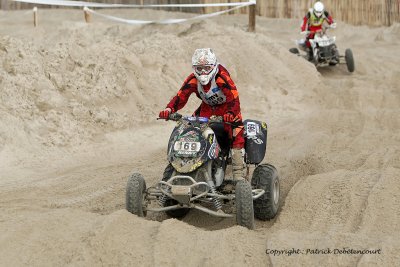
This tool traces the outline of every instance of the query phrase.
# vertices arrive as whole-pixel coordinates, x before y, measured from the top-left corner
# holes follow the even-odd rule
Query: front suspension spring
[[[222,208],[222,204],[219,198],[217,197],[212,197],[212,200],[214,205],[217,210],[220,210]],[[212,194],[217,194],[217,192],[215,188],[215,186],[210,186],[210,190]]]
[[[164,207],[166,201],[168,197],[164,194],[161,196],[160,196],[158,201],[160,206],[163,207]]]
[[[163,194],[159,197],[158,201],[160,206],[163,207],[165,206],[166,201],[168,198],[169,197],[165,194]]]

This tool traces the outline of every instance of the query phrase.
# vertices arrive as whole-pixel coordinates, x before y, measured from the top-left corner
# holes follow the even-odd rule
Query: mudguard
[[[264,159],[266,151],[267,139],[267,124],[264,122],[262,122],[255,120],[248,119],[244,121],[244,127],[245,149],[245,157],[244,157],[246,164],[259,164]]]

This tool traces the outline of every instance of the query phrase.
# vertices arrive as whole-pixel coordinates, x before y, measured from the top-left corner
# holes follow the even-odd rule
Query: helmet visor
[[[194,70],[195,70],[197,74],[202,75],[208,75],[214,68],[214,66],[212,65],[197,65],[199,66],[194,66]]]

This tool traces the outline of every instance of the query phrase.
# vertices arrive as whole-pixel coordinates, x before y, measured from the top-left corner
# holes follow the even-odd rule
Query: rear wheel
[[[186,216],[190,210],[189,208],[183,208],[179,209],[166,211],[166,214],[171,217],[176,218],[182,218]],[[168,181],[171,177],[174,171],[174,169],[172,165],[170,163],[165,169],[164,171],[162,180],[164,181]],[[176,199],[167,198],[165,202],[164,207],[172,206],[178,204],[178,201],[174,200]]]
[[[251,183],[254,188],[259,189],[263,189],[266,193],[254,201],[254,213],[256,218],[262,220],[269,220],[275,217],[278,211],[279,205],[280,187],[280,183],[278,173],[276,169],[273,165],[267,164],[264,164],[257,166],[253,173]]]
[[[346,49],[345,52],[345,57],[347,68],[349,72],[354,72],[355,68],[355,66],[352,50],[350,49]]]
[[[237,224],[248,228],[249,229],[254,229],[254,212],[253,208],[252,189],[250,184],[246,181],[238,181],[236,185],[235,192],[236,215]]]
[[[146,191],[146,184],[144,179],[142,175],[138,173],[133,173],[129,178],[127,183],[126,194],[126,209],[131,213],[136,215],[140,217],[145,217],[147,213],[145,209],[143,207],[145,191]]]

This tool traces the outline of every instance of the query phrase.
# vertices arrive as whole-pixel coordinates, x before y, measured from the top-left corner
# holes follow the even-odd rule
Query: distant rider
[[[195,93],[198,98],[203,100],[198,109],[194,112],[194,116],[198,116],[210,118],[213,115],[218,116],[222,116],[225,122],[234,123],[235,127],[226,123],[224,127],[226,133],[232,144],[232,159],[233,179],[236,181],[244,179],[244,165],[241,151],[244,147],[243,126],[238,91],[227,70],[217,62],[217,58],[212,49],[208,48],[196,49],[192,58],[193,72],[187,77],[179,91],[168,104],[166,108],[159,113],[159,117],[167,120],[170,114],[176,112],[184,107],[192,93]]]
[[[332,28],[336,28],[336,24],[333,19],[331,15],[326,11],[322,2],[318,1],[314,5],[306,14],[303,21],[301,28],[301,32],[310,31],[306,36],[305,41],[306,50],[309,56],[309,60],[312,60],[313,56],[311,46],[309,40],[314,38],[316,32],[321,31],[324,22],[327,22]]]

